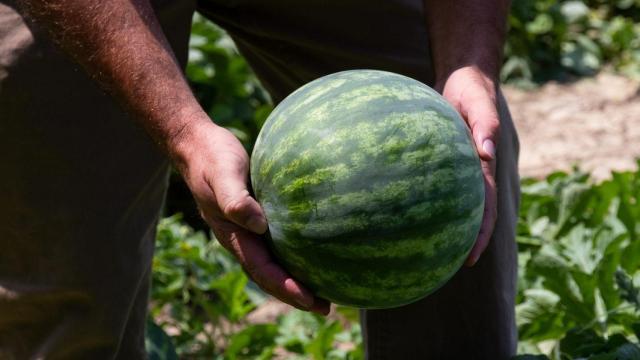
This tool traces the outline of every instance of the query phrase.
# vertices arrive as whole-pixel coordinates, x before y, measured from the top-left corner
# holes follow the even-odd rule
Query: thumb
[[[490,161],[495,159],[496,153],[497,141],[499,137],[499,120],[495,102],[489,95],[480,93],[462,104],[463,107],[461,113],[466,120],[471,130],[474,141],[479,155],[482,160]]]
[[[267,222],[263,212],[257,201],[251,196],[247,188],[247,176],[241,171],[231,173],[216,177],[212,187],[219,207],[226,219],[246,229],[258,234],[264,234],[267,230]]]

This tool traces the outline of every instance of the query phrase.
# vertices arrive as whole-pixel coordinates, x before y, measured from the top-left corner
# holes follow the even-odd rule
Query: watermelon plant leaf
[[[220,304],[224,312],[224,315],[232,321],[237,322],[249,313],[256,306],[249,299],[245,291],[248,281],[246,274],[240,270],[236,270],[227,273],[213,282],[212,288],[216,290],[221,299]]]
[[[519,328],[519,333],[521,337],[537,341],[545,340],[562,336],[563,332],[562,325],[564,323],[563,314],[557,310],[556,304],[561,300],[555,293],[544,289],[531,289],[525,292],[525,301],[516,306],[516,311]]]
[[[585,330],[571,329],[560,342],[560,349],[561,353],[574,358],[589,356],[606,348],[606,342],[603,338],[596,334],[596,332],[590,329]]]
[[[565,232],[569,229],[571,222],[577,220],[584,211],[590,194],[591,188],[588,184],[576,182],[570,182],[564,186],[561,190],[558,219],[557,223],[558,229],[555,235],[559,237],[563,236]]]
[[[279,335],[276,340],[276,343],[282,346],[288,351],[301,354],[305,352],[305,346],[311,341],[313,333],[320,327],[319,318],[310,313],[295,311],[283,315],[278,319],[279,329]]]
[[[639,341],[640,341],[640,322],[636,322],[630,325],[633,330],[634,334]]]
[[[638,229],[639,220],[637,203],[640,171],[615,174],[611,179],[596,185],[581,173],[556,173],[539,182],[523,181],[522,210],[518,230],[520,249],[519,257],[520,271],[516,313],[522,349],[540,349],[537,345],[550,349],[546,342],[560,340],[560,345],[554,348],[562,351],[548,353],[553,360],[569,359],[579,356],[583,358],[616,359],[616,350],[626,338],[634,333],[633,324],[637,322],[638,282],[634,277],[640,278],[639,241],[631,237],[631,229]],[[538,243],[528,240],[521,242],[525,238],[540,239]],[[627,209],[623,210],[622,205],[625,200]]]
[[[587,358],[576,358],[576,360],[588,359],[589,360],[618,360],[617,356],[615,352],[609,352],[607,353],[601,353],[590,356]]]
[[[306,345],[305,350],[312,356],[314,360],[325,360],[328,354],[333,348],[335,337],[342,329],[342,327],[338,321],[329,321],[322,325],[315,333],[313,340]]]
[[[616,358],[618,360],[640,360],[640,347],[636,344],[626,343],[617,348],[615,352]]]
[[[253,324],[236,333],[230,338],[228,347],[225,350],[225,355],[229,360],[244,359],[254,359],[257,357],[264,356],[271,353],[275,347],[275,339],[278,333],[278,328],[276,324]]]
[[[640,289],[634,285],[631,277],[622,269],[618,269],[615,274],[617,284],[620,290],[620,297],[634,306],[640,312]]]
[[[150,318],[146,322],[145,341],[145,346],[149,360],[178,360],[178,356],[172,340],[164,331],[162,328],[155,324],[155,322]]]

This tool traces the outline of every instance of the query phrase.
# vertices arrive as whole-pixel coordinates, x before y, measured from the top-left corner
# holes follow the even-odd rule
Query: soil
[[[595,179],[603,179],[609,177],[612,170],[627,170],[637,168],[636,159],[640,157],[640,83],[624,77],[605,72],[591,78],[582,79],[569,84],[549,83],[534,90],[524,90],[507,86],[503,87],[520,139],[520,172],[522,177],[542,177],[556,170],[570,170],[575,165],[579,165],[580,169],[592,173]]]

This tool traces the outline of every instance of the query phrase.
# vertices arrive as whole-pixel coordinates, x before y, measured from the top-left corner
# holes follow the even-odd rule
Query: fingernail
[[[483,142],[483,149],[493,160],[495,157],[495,146],[494,142],[488,139]]]
[[[258,234],[262,234],[266,232],[268,227],[267,228],[267,224],[266,219],[260,216],[252,216],[247,222],[247,226],[249,230],[253,232]]]
[[[322,316],[326,316],[329,315],[330,311],[330,310],[328,311],[324,309],[318,308],[312,308],[311,311],[312,312]]]
[[[471,256],[466,260],[465,265],[468,267],[473,267],[476,263],[478,261],[478,257],[476,256]]]
[[[293,279],[290,278],[286,279],[284,284],[286,289],[293,294],[293,299],[296,303],[302,307],[307,310],[312,308],[314,304],[314,299],[311,295],[305,296],[305,291],[299,287]]]
[[[465,262],[465,266],[468,267],[473,267],[475,263],[475,260],[471,259],[469,259]]]

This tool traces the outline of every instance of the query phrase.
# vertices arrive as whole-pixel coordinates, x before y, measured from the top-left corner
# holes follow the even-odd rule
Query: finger
[[[330,306],[330,302],[324,299],[316,297],[316,300],[313,305],[310,311],[324,316],[328,315],[330,312],[331,307]]]
[[[489,161],[495,159],[497,143],[499,136],[499,119],[494,99],[485,91],[481,91],[476,93],[469,98],[461,102],[461,113],[469,125],[479,155],[482,160]]]
[[[222,212],[223,216],[234,223],[257,234],[264,234],[267,230],[267,222],[263,212],[259,204],[250,194],[247,188],[247,173],[245,169],[228,167],[219,172],[214,181],[210,184],[215,195],[218,206]]]
[[[495,161],[488,162],[482,161],[482,169],[484,177],[485,189],[485,206],[483,214],[483,218],[478,236],[474,245],[465,263],[468,266],[474,266],[488,245],[494,230],[497,217],[497,194],[494,176],[495,172]]]
[[[263,240],[251,233],[240,229],[230,234],[226,242],[230,251],[235,255],[245,270],[249,275],[262,289],[284,302],[303,310],[312,310],[317,308],[321,310],[328,309],[328,303],[314,297],[312,293],[298,282],[286,273],[279,265],[274,262],[272,257],[265,245]]]

